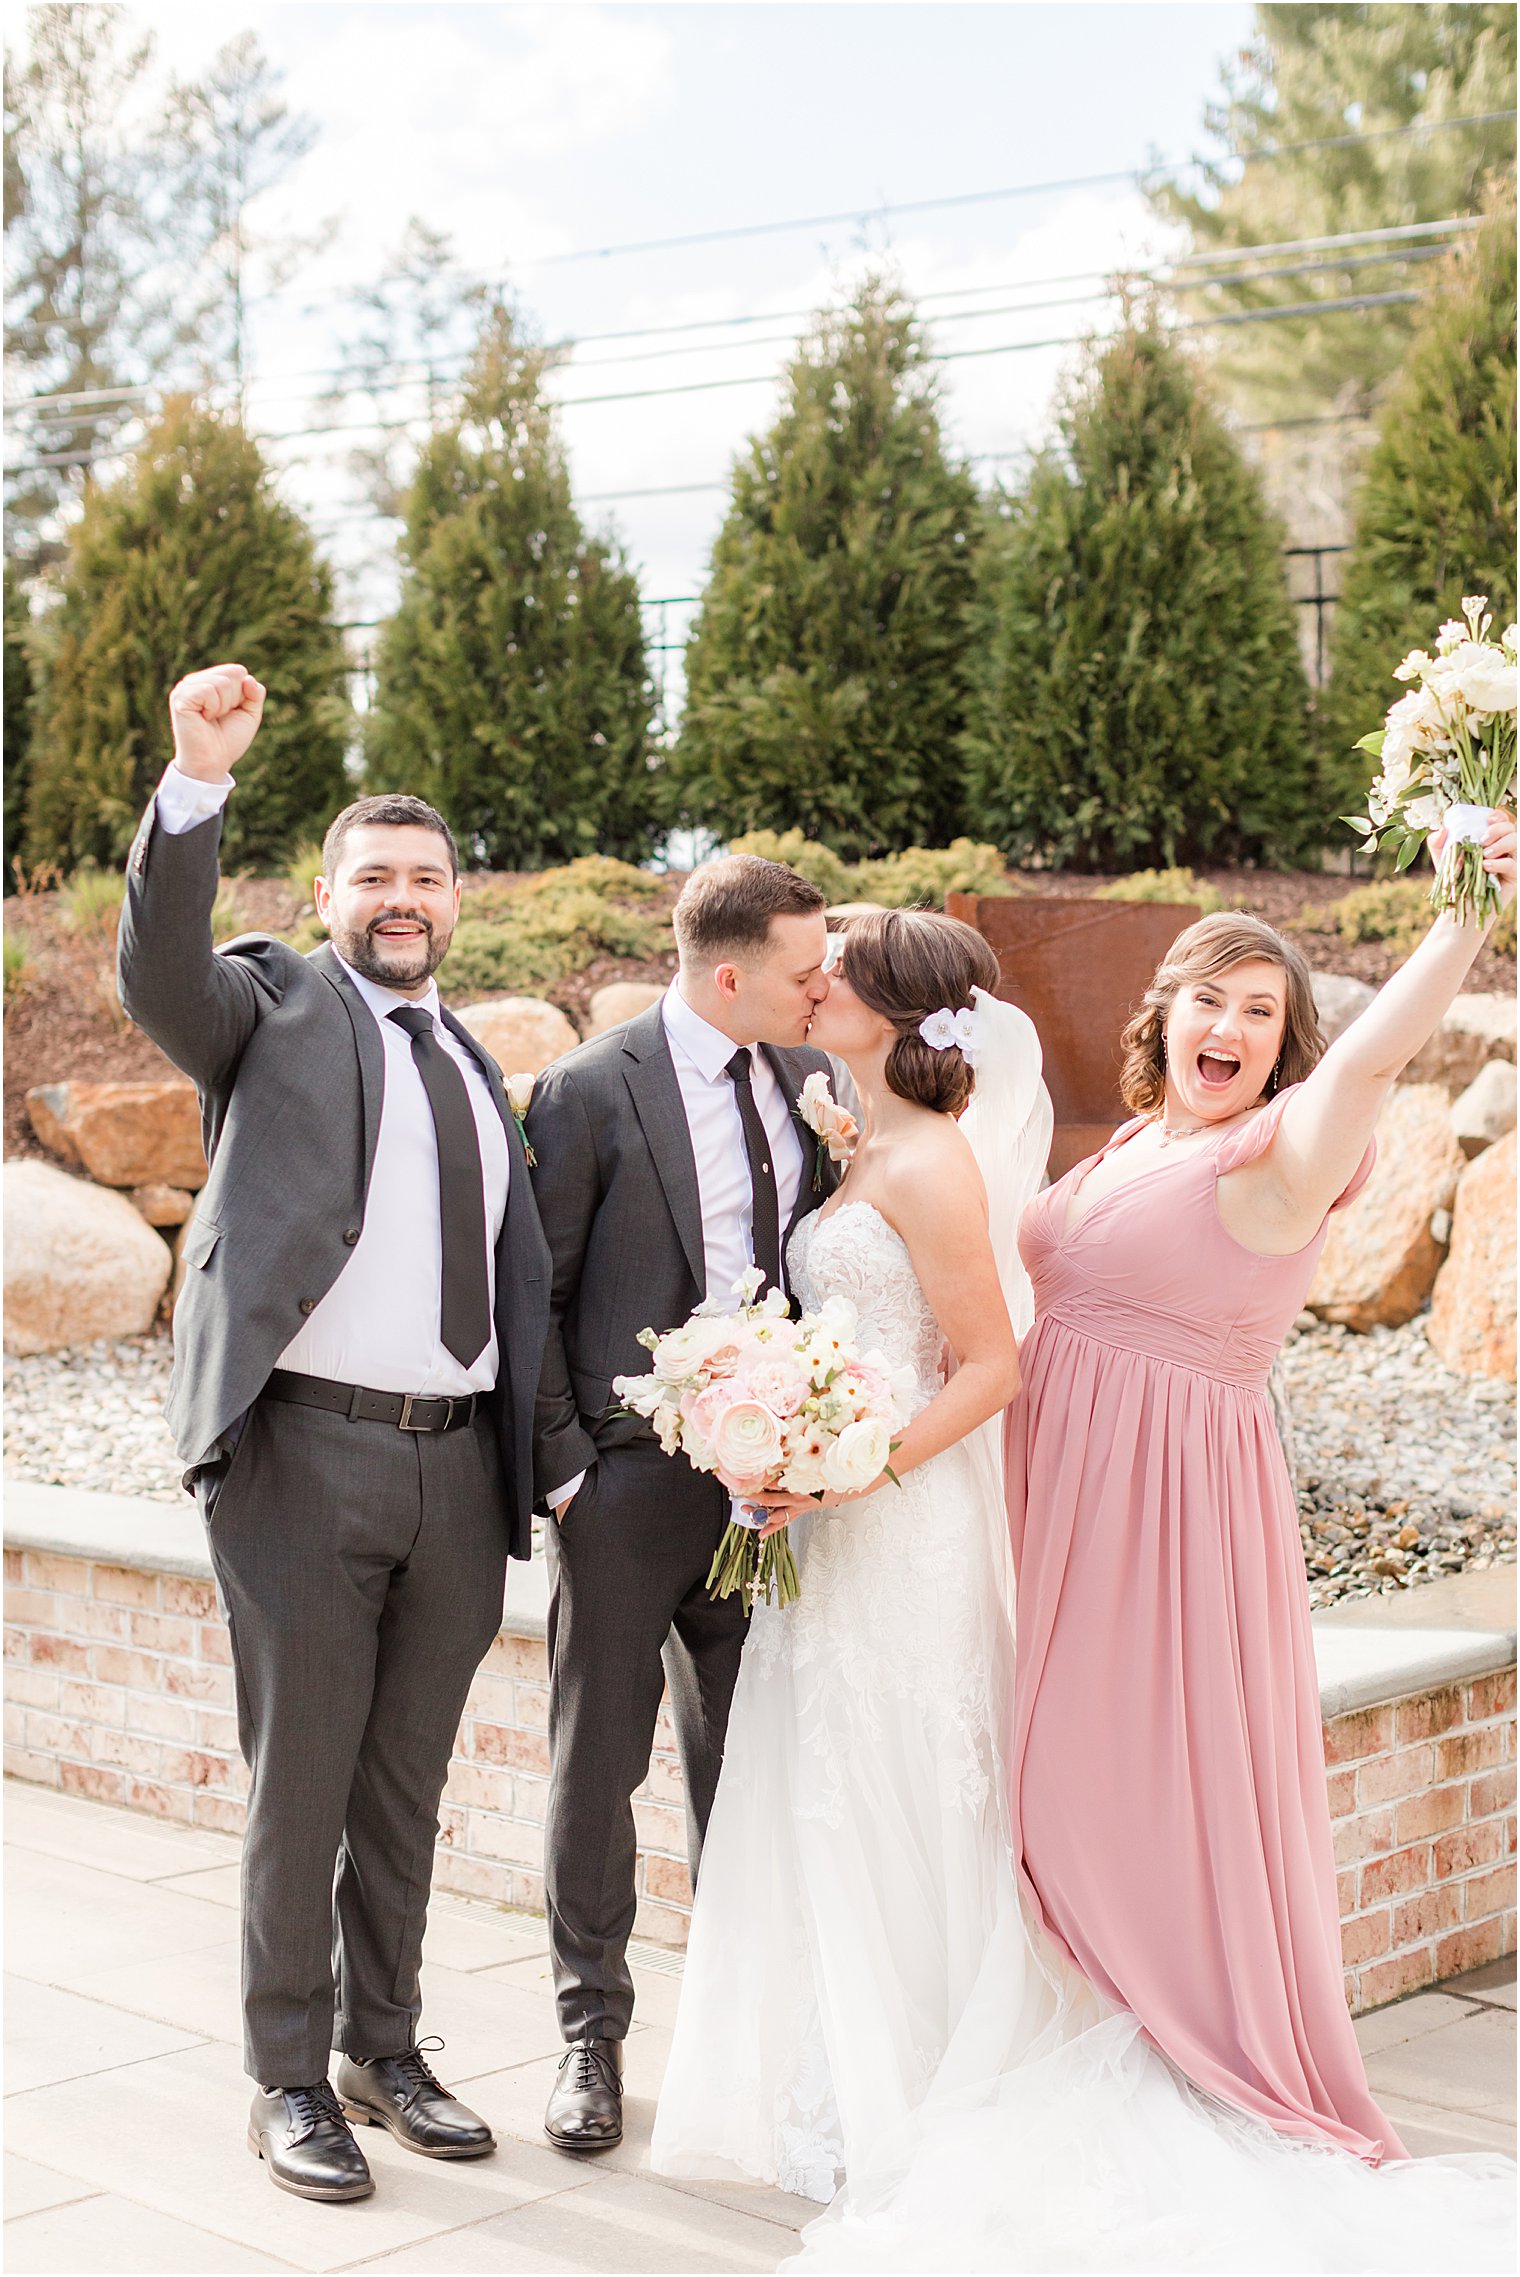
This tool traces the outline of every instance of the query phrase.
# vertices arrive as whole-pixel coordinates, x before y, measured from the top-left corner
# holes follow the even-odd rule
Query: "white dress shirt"
[[[443,1396],[489,1390],[495,1383],[499,1353],[494,1324],[495,1250],[506,1208],[511,1163],[505,1131],[480,1062],[442,1023],[436,984],[419,997],[404,996],[357,973],[340,958],[345,973],[376,1022],[384,1051],[383,1102],[373,1166],[359,1238],[338,1278],[278,1359],[283,1368],[382,1391]],[[474,1114],[484,1176],[488,1286],[493,1324],[488,1342],[471,1367],[464,1368],[441,1341],[442,1250],[436,1136],[427,1096],[405,1031],[387,1017],[401,1006],[425,1009],[434,1017],[439,1043],[462,1070]],[[156,820],[169,834],[181,834],[218,811],[231,785],[200,783],[171,765],[157,793]]]

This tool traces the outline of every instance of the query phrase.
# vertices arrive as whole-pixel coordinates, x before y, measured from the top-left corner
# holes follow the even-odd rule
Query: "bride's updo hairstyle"
[[[1001,978],[997,957],[984,938],[966,923],[933,911],[886,910],[850,917],[842,933],[844,974],[860,1000],[899,1030],[884,1067],[887,1084],[896,1095],[937,1112],[960,1115],[974,1089],[974,1073],[958,1046],[935,1050],[918,1033],[920,1022],[937,1011],[972,1008],[972,989],[978,986],[995,995]]]
[[[1173,1002],[1182,986],[1218,977],[1245,961],[1261,960],[1277,966],[1286,977],[1283,1042],[1266,1095],[1305,1079],[1326,1049],[1313,994],[1310,969],[1301,951],[1268,923],[1245,912],[1233,911],[1207,916],[1183,931],[1168,951],[1122,1035],[1121,1095],[1133,1114],[1157,1113],[1165,1101],[1164,1027]]]

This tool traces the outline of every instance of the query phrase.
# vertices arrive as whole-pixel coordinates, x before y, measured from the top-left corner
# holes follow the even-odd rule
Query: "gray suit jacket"
[[[198,1086],[209,1175],[185,1239],[186,1278],[175,1312],[175,1360],[166,1412],[180,1453],[193,1468],[218,1457],[312,1306],[334,1285],[362,1228],[384,1088],[384,1051],[372,1015],[327,944],[304,957],[278,938],[249,934],[213,952],[209,917],[218,887],[219,817],[176,836],[157,828],[151,806],[131,850],[118,953],[119,989],[128,1015]],[[532,1418],[549,1314],[549,1260],[522,1145],[494,1061],[447,1011],[444,1020],[481,1062],[506,1131],[511,1163],[508,1206],[496,1256],[497,1387],[487,1400],[501,1443],[512,1556],[530,1555]]]
[[[683,1322],[705,1294],[706,1270],[699,1190],[691,1138],[659,1003],[626,1025],[589,1041],[553,1064],[538,1077],[526,1124],[536,1158],[535,1193],[553,1261],[549,1332],[535,1428],[535,1489],[542,1499],[595,1461],[600,1449],[650,1434],[639,1418],[608,1417],[614,1375],[645,1372],[649,1354],[636,1340],[645,1326],[664,1331]],[[801,1188],[787,1234],[833,1190],[837,1174],[828,1162],[815,1178],[816,1140],[792,1107],[805,1154]],[[826,1054],[809,1049],[762,1047],[789,1101],[795,1102],[809,1073],[831,1071]]]

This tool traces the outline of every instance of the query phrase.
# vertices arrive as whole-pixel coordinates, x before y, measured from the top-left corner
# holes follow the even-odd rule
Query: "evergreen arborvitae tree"
[[[1210,403],[1188,358],[1149,323],[1133,323],[1095,351],[1060,412],[1060,445],[1039,457],[1021,489],[1001,502],[983,547],[975,698],[966,747],[970,831],[1016,855],[1079,868],[1167,867],[1192,861],[1283,860],[1326,836],[1309,742],[1306,687],[1276,529],[1252,474]]]
[[[687,698],[672,770],[686,818],[728,837],[757,829],[800,829],[848,858],[948,840],[964,829],[959,740],[964,723],[974,540],[981,519],[973,481],[946,457],[929,354],[910,306],[891,284],[871,278],[848,307],[825,315],[789,370],[786,408],[736,465],[731,506],[713,552],[710,578],[687,653]]]
[[[1464,595],[1486,594],[1501,627],[1514,616],[1516,596],[1516,209],[1512,183],[1492,191],[1482,231],[1450,257],[1443,280],[1426,301],[1415,341],[1388,399],[1357,500],[1357,522],[1332,631],[1330,684],[1322,706],[1324,759],[1341,804],[1368,780],[1371,763],[1351,746],[1376,726],[1401,691],[1390,675],[1410,648],[1429,648],[1442,621],[1459,616]]]
[[[4,892],[14,891],[15,883],[13,864],[22,851],[24,810],[30,773],[33,677],[29,642],[30,611],[22,578],[15,563],[8,558],[4,564],[4,701],[3,705],[4,839]]]
[[[509,314],[498,308],[486,320],[457,419],[429,438],[408,496],[401,600],[381,639],[376,700],[367,737],[367,787],[407,790],[433,800],[477,859],[492,867],[533,868],[596,852],[636,860],[648,852],[657,830],[657,784],[647,745],[651,703],[636,579],[618,550],[583,531],[551,410],[540,394],[546,354],[517,340]]]
[[[277,865],[292,844],[319,833],[345,796],[344,752],[351,728],[342,637],[332,621],[332,580],[299,516],[276,498],[260,453],[240,425],[178,399],[170,403],[121,482],[88,490],[59,581],[60,602],[48,621],[47,665],[27,808],[26,858],[70,867],[85,859],[121,860],[158,777],[172,754],[167,693],[183,674],[230,658],[264,681],[270,695],[261,734],[237,771],[238,787],[227,809],[222,844],[226,867]]]

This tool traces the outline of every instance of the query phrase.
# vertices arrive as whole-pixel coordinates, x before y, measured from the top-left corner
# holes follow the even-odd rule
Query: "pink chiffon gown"
[[[1139,1180],[1082,1206],[1080,1184],[1099,1156],[1076,1166],[1026,1208],[1019,1237],[1038,1307],[1007,1435],[1007,1480],[1019,1599],[1011,1812],[1025,1900],[1094,1988],[1135,2015],[1148,2038],[1195,2085],[1291,2137],[1332,2142],[1369,2163],[1407,2155],[1371,2096],[1345,2000],[1316,1672],[1296,1507],[1267,1389],[1270,1366],[1309,1288],[1326,1229],[1291,1256],[1259,1256],[1236,1243],[1218,1218],[1215,1180],[1265,1149],[1289,1095],[1284,1092],[1242,1126],[1182,1147]],[[1371,1148],[1341,1203],[1357,1191],[1371,1167]],[[1142,1127],[1136,1120],[1115,1134],[1107,1154]]]

